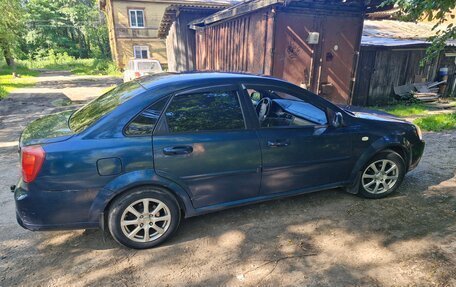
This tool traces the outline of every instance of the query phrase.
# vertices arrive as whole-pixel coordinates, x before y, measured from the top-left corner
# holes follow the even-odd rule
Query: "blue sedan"
[[[165,241],[177,230],[181,219],[231,207],[333,188],[342,188],[349,192],[368,198],[382,198],[394,192],[400,185],[406,173],[416,167],[423,153],[424,145],[420,129],[415,125],[387,114],[338,106],[297,86],[279,79],[243,74],[219,73],[195,73],[173,74],[168,73],[144,77],[117,87],[77,110],[50,115],[34,121],[23,131],[20,141],[22,176],[18,184],[12,187],[15,196],[17,220],[22,227],[32,230],[107,228],[117,242],[129,247],[140,249],[153,247]]]

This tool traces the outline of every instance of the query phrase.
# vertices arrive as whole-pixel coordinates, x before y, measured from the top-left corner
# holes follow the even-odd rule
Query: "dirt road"
[[[161,247],[140,252],[119,247],[109,236],[104,236],[101,231],[32,232],[24,230],[16,224],[13,197],[8,187],[20,177],[15,142],[21,129],[34,118],[66,107],[54,107],[69,99],[83,100],[98,93],[115,82],[112,78],[85,78],[47,73],[41,78],[36,88],[18,91],[0,103],[0,238],[0,286],[148,286],[152,285],[163,286],[277,286],[281,285],[318,286],[456,286],[456,131],[425,134],[427,148],[420,167],[406,176],[404,184],[394,196],[383,200],[366,200],[336,190],[332,190],[238,208],[186,220],[174,238]]]

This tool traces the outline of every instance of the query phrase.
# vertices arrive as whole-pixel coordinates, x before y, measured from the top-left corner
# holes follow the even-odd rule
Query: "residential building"
[[[224,6],[228,6],[229,1],[217,0],[206,1],[192,0],[99,0],[99,7],[106,15],[109,33],[109,37],[113,60],[122,69],[130,58],[151,58],[159,60],[166,68],[167,64],[167,58],[165,41],[158,38],[158,30],[167,6],[179,4],[198,4],[208,6],[212,5],[217,7]]]

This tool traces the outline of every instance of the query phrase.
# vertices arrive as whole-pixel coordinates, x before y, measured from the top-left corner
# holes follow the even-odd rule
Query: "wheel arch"
[[[406,149],[400,144],[396,143],[397,144],[391,144],[378,147],[380,148],[370,150],[365,152],[359,159],[356,163],[352,171],[349,182],[351,182],[343,189],[347,192],[353,194],[359,194],[359,184],[362,172],[362,171],[370,160],[382,152],[390,150],[398,154],[404,161],[404,166],[407,172],[409,166],[410,165],[406,163],[409,157]]]
[[[383,152],[389,150],[393,151],[400,155],[404,162],[404,166],[407,171],[408,169],[409,164],[408,164],[410,157],[409,153],[403,146],[399,145],[393,145],[378,152],[376,155],[381,152]]]
[[[155,183],[143,183],[145,184],[140,184],[132,186],[122,191],[118,192],[115,196],[111,198],[104,208],[103,212],[106,217],[112,205],[117,199],[126,194],[135,190],[150,188],[151,189],[158,189],[158,190],[166,192],[172,195],[179,207],[181,214],[185,216],[186,211],[185,208],[185,204],[180,196],[175,192],[169,188],[163,185]]]
[[[355,164],[350,177],[350,182],[355,185],[361,171],[369,161],[380,153],[389,150],[393,151],[400,155],[404,161],[404,166],[407,173],[410,165],[409,163],[410,159],[410,152],[408,146],[410,145],[407,140],[402,141],[398,140],[393,141],[381,138],[370,146],[359,158]]]
[[[195,212],[189,195],[180,185],[168,179],[158,176],[152,171],[137,171],[119,176],[102,189],[98,193],[93,202],[89,212],[89,218],[91,222],[98,222],[104,228],[105,215],[113,201],[124,194],[138,188],[145,187],[157,187],[166,191],[174,196],[184,216],[187,217],[193,216]]]

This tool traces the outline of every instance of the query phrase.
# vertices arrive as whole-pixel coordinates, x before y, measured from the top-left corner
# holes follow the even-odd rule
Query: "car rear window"
[[[81,132],[94,123],[99,119],[113,110],[118,106],[123,103],[144,91],[143,89],[137,89],[141,87],[136,81],[132,81],[120,85],[85,105],[73,113],[69,120],[69,126],[72,131],[77,132]]]
[[[145,70],[155,72],[160,72],[161,70],[159,64],[156,62],[137,62],[138,70]]]

